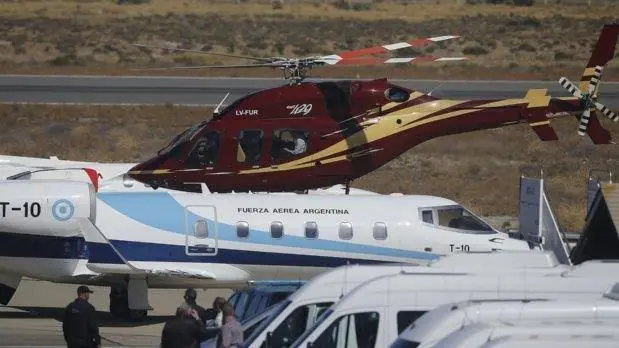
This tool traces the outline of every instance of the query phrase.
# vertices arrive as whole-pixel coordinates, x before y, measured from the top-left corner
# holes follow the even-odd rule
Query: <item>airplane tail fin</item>
[[[613,58],[619,34],[619,23],[605,24],[582,75],[578,86],[565,77],[561,77],[559,80],[560,85],[572,95],[580,100],[583,111],[581,115],[577,116],[579,120],[578,132],[582,137],[586,133],[595,144],[607,144],[611,143],[611,139],[610,132],[602,127],[597,116],[603,116],[615,121],[619,121],[619,114],[612,112],[608,107],[597,101],[599,92],[599,86],[605,65]]]

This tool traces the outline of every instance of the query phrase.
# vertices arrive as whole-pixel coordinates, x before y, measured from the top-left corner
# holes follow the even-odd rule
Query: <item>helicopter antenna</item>
[[[219,110],[221,106],[230,94],[230,92],[228,92],[220,102],[217,106],[213,112],[214,115],[220,114],[219,113],[220,110]]]
[[[133,46],[144,48],[151,48],[180,52],[204,54],[252,60],[254,62],[249,64],[229,65],[181,66],[166,68],[145,68],[132,70],[161,70],[184,69],[223,68],[248,68],[265,67],[283,70],[284,79],[289,80],[291,85],[299,84],[308,77],[315,66],[334,65],[363,65],[386,64],[406,64],[420,62],[440,62],[466,60],[466,57],[442,57],[430,55],[413,57],[383,58],[375,57],[362,57],[365,56],[389,53],[403,48],[420,47],[431,43],[444,41],[461,37],[454,35],[446,35],[427,38],[423,38],[355,50],[345,51],[334,54],[322,56],[312,56],[300,58],[274,57],[255,57],[211,52],[199,50],[163,47],[154,45],[138,44],[134,43]]]

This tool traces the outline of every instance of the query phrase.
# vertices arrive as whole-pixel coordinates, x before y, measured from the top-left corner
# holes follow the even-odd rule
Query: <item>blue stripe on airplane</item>
[[[183,262],[261,265],[301,266],[316,267],[335,267],[351,263],[368,264],[385,263],[389,261],[352,258],[297,254],[229,249],[219,249],[215,256],[194,256],[186,254],[185,246],[113,240],[111,242],[124,256],[132,261],[161,262]],[[97,257],[99,263],[117,263],[113,257],[107,260],[102,257]],[[88,243],[89,247],[92,251],[92,243]]]
[[[188,226],[193,226],[197,220],[204,218],[190,212],[186,215],[186,209],[167,192],[147,192],[143,193],[98,193],[98,197],[112,208],[132,219],[148,226],[174,233],[186,235],[185,219]],[[259,230],[251,229],[248,238],[241,239],[236,236],[236,228],[231,225],[219,222],[217,230],[219,240],[232,241],[242,243],[267,245],[281,247],[292,247],[305,249],[309,252],[313,250],[341,252],[346,253],[355,253],[388,257],[396,257],[421,260],[431,260],[440,257],[438,254],[384,247],[377,245],[368,245],[349,242],[319,239],[308,239],[303,237],[287,235],[280,239],[271,238],[270,233]],[[132,261],[132,255],[126,255]],[[380,245],[380,240],[375,242]]]

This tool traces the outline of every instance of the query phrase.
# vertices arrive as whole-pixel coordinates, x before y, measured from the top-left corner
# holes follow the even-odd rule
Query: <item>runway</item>
[[[0,75],[0,103],[82,104],[103,105],[162,105],[167,104],[197,106],[216,106],[226,94],[231,93],[225,104],[255,91],[284,84],[284,80],[277,78],[228,78],[206,77],[167,77],[145,76],[65,76],[35,75]],[[432,95],[443,98],[466,99],[522,98],[527,90],[533,88],[546,88],[552,96],[568,96],[567,92],[560,87],[557,81],[472,81],[452,80],[448,81],[428,80],[407,80],[391,79],[393,83],[426,92],[432,91]],[[602,82],[600,89],[600,100],[608,106],[615,109],[619,108],[619,82]]]
[[[19,347],[67,347],[63,337],[61,320],[64,307],[75,298],[76,285],[58,284],[42,281],[23,279],[15,295],[7,307],[0,305],[0,348]],[[174,313],[175,309],[183,300],[184,289],[174,290],[167,290],[149,289],[149,303],[153,308],[145,322],[137,323],[124,323],[113,320],[108,312],[109,298],[109,288],[101,287],[91,287],[94,291],[90,301],[98,311],[97,315],[103,347],[159,347],[164,322]],[[215,296],[222,296],[226,298],[231,294],[230,290],[198,290],[198,303],[205,307],[209,307]]]

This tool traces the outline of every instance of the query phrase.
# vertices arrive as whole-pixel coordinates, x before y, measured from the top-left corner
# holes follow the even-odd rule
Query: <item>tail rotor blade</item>
[[[589,109],[585,109],[582,114],[580,120],[580,122],[578,128],[578,134],[582,136],[584,136],[587,130],[589,124],[590,116],[590,111]]]
[[[603,67],[601,66],[596,66],[594,70],[594,73],[589,82],[588,90],[590,95],[593,95],[600,81],[603,69]]]
[[[578,98],[582,98],[582,94],[577,86],[575,85],[565,77],[561,77],[559,80],[560,85],[569,92],[569,93]]]
[[[615,122],[619,121],[619,116],[604,105],[598,102],[594,102],[595,107],[605,116]]]

